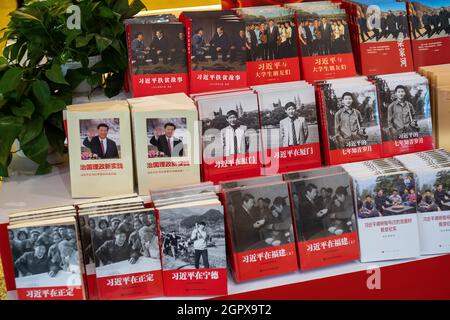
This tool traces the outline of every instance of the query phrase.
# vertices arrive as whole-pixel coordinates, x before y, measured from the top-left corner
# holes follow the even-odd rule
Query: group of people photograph
[[[291,209],[287,192],[286,184],[281,185],[267,186],[264,191],[258,188],[241,191],[239,190],[227,193],[227,210],[230,210],[231,216],[233,222],[234,246],[235,251],[240,252],[270,247],[294,242],[294,238]]]
[[[133,74],[145,74],[162,73],[161,70],[164,69],[164,73],[177,73],[186,72],[187,64],[187,59],[186,38],[184,26],[180,24],[166,25],[158,29],[151,25],[147,25],[141,27],[142,31],[136,32],[134,38],[131,42],[131,54],[133,65]]]
[[[304,18],[300,17],[298,30],[300,42],[301,55],[305,57],[314,56],[319,56],[335,54],[341,54],[352,53],[349,31],[347,22],[343,16],[343,18],[325,17]]]
[[[402,39],[406,39],[410,37],[408,17],[405,10],[393,11],[392,10],[384,11],[369,8],[364,13],[362,9],[358,16],[359,29],[360,33],[360,39],[363,43],[367,42],[388,41],[394,41],[399,39],[400,35],[402,35]]]
[[[123,261],[127,261],[131,264],[135,264],[141,257],[151,258],[159,260],[159,249],[158,230],[155,217],[148,212],[143,211],[139,212],[91,218],[86,223],[85,219],[80,219],[80,231],[82,239],[85,260],[90,262],[94,260],[97,267],[105,266]]]
[[[426,3],[434,6],[425,8],[418,6],[425,1],[415,2],[415,1],[410,5],[411,15],[411,30],[414,39],[427,39],[448,36],[450,35],[450,11],[448,7],[444,7],[436,8],[435,6],[439,1],[427,0]]]
[[[14,270],[16,278],[25,277],[35,275],[46,274],[50,277],[54,277],[61,271],[72,273],[80,273],[80,269],[76,234],[74,225],[59,225],[34,228],[14,229],[8,230],[11,248],[14,264]]]
[[[369,218],[388,216],[403,214],[415,213],[416,209],[417,203],[421,203],[423,199],[420,195],[416,194],[416,183],[412,174],[400,174],[400,175],[383,179],[380,177],[374,190],[361,190],[358,199],[358,218],[364,219]]]
[[[252,61],[271,60],[295,57],[298,55],[297,48],[297,31],[295,21],[291,20],[277,21],[273,19],[268,19],[267,21],[246,23],[246,31],[247,61]]]
[[[292,195],[297,224],[297,230],[299,238],[305,241],[331,236],[338,235],[354,231],[354,207],[347,174],[337,174],[339,175],[302,180],[292,183]]]

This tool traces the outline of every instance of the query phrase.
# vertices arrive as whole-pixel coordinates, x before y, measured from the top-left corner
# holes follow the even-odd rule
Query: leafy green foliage
[[[7,169],[11,159],[11,146],[17,138],[22,150],[28,158],[39,164],[36,174],[44,174],[52,171],[47,159],[49,147],[63,154],[65,137],[61,111],[71,102],[72,91],[85,80],[93,87],[102,87],[109,98],[118,94],[122,88],[127,62],[127,50],[125,32],[123,22],[145,8],[141,0],[135,0],[130,3],[126,0],[28,0],[23,7],[10,13],[10,21],[3,34],[3,39],[12,42],[4,50],[0,60],[0,176],[7,176]],[[73,5],[79,6],[81,17],[81,29],[70,29],[67,22],[72,13],[66,10]],[[80,62],[82,66],[77,69],[70,69],[64,76],[61,66],[69,62]],[[103,60],[90,67],[88,58],[99,54]]]

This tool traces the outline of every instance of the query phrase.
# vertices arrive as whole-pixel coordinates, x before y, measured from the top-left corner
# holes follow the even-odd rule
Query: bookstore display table
[[[450,299],[450,255],[440,255],[438,256],[423,256],[417,259],[400,260],[366,264],[358,262],[349,263],[303,272],[297,272],[285,275],[236,284],[230,277],[228,286],[229,296],[220,298],[239,299],[407,299]],[[7,213],[11,211],[70,204],[75,202],[79,199],[72,199],[70,195],[70,185],[68,167],[63,165],[54,168],[51,174],[43,176],[18,176],[6,179],[0,192],[0,224],[7,221]],[[371,268],[381,267],[379,275],[381,290],[369,289],[374,273]],[[16,292],[9,292],[8,297],[13,300],[16,296]],[[213,297],[182,297],[189,299],[204,299]],[[161,299],[172,299],[163,296]]]

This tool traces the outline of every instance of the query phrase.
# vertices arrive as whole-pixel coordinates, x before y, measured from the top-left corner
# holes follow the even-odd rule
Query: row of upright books
[[[441,149],[412,154],[277,175],[223,182],[215,186],[211,183],[198,184],[151,193],[151,204],[147,205],[136,194],[132,194],[86,201],[62,207],[48,208],[9,214],[9,241],[0,247],[3,259],[12,265],[13,274],[19,299],[127,299],[165,296],[215,296],[226,295],[228,291],[227,263],[233,278],[236,283],[289,273],[314,269],[359,260],[364,263],[418,257],[422,255],[450,253],[450,222],[450,153]]]
[[[69,106],[66,111],[69,146],[72,197],[77,198],[115,195],[134,192],[134,176],[137,181],[139,194],[147,195],[149,191],[208,181],[217,182],[275,174],[329,165],[368,160],[433,149],[434,144],[428,78],[412,72],[382,76],[345,78],[318,82],[315,86],[303,81],[254,86],[250,88],[213,92],[191,95],[192,99],[181,93],[130,99],[126,101],[111,101]]]
[[[343,1],[339,4],[328,1],[317,1],[255,7],[247,7],[230,10],[195,12],[184,12],[177,18],[171,15],[139,17],[124,21],[127,32],[129,62],[128,83],[134,97],[181,92],[196,94],[209,91],[228,90],[249,86],[296,81],[303,79],[309,82],[355,76],[357,72],[364,75],[410,72],[424,65],[444,64],[450,62],[446,52],[450,46],[448,1],[436,2],[429,0],[407,2],[362,0],[358,1]]]

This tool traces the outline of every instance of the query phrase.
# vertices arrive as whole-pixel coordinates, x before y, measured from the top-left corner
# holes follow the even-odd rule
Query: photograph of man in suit
[[[132,59],[137,61],[138,64],[142,64],[144,62],[146,53],[145,51],[144,36],[142,32],[138,32],[136,35],[135,39],[132,40],[131,45],[132,55]]]
[[[255,209],[255,198],[250,194],[246,194],[242,197],[241,204],[236,205],[232,218],[235,226],[235,242],[236,250],[240,252],[256,248],[260,245],[262,245],[261,241],[260,232],[265,223],[265,219],[261,219],[254,213]]]
[[[229,110],[226,115],[226,119],[229,125],[224,128],[220,131],[223,150],[223,156],[230,156],[247,153],[249,148],[249,140],[247,134],[247,126],[241,125],[238,121],[238,113],[233,110]]]
[[[109,127],[106,123],[102,123],[97,126],[97,135],[91,130],[88,131],[88,136],[84,139],[83,144],[85,147],[89,149],[91,153],[96,155],[99,159],[111,159],[120,158],[116,142],[108,138]]]
[[[194,60],[194,62],[200,62],[205,60],[206,46],[206,44],[204,38],[203,39],[204,32],[203,28],[200,28],[195,31],[195,33],[192,38],[192,48]]]
[[[186,42],[185,33],[183,32],[179,32],[177,38],[173,44],[171,50],[171,65],[174,65],[178,63],[182,64],[184,67],[187,63],[186,52],[187,52],[186,47]]]
[[[303,193],[300,198],[300,213],[301,218],[296,220],[302,223],[297,223],[297,227],[304,240],[308,240],[312,236],[322,230],[323,228],[322,218],[328,213],[328,208],[319,209],[316,204],[316,200],[319,194],[318,187],[310,182],[304,189]]]
[[[158,151],[164,154],[163,156],[168,157],[183,157],[184,153],[182,140],[174,136],[176,129],[175,124],[171,123],[166,123],[164,126],[164,132],[159,128],[156,129],[154,135],[150,140],[150,144],[158,148]]]
[[[269,20],[269,25],[267,29],[267,36],[268,56],[268,60],[278,59],[278,40],[280,36],[279,30],[277,26],[275,24],[273,20]]]
[[[152,61],[153,65],[158,63],[160,58],[162,58],[164,64],[167,64],[168,62],[169,55],[170,51],[170,47],[169,43],[164,34],[162,30],[157,30],[153,39],[150,45],[150,57]]]
[[[320,27],[322,36],[321,43],[321,54],[324,55],[329,55],[331,52],[331,45],[332,33],[333,33],[331,24],[330,24],[326,18],[322,18],[322,23]]]
[[[212,38],[210,42],[210,53],[212,61],[216,61],[218,59],[218,55],[221,54],[222,56],[222,61],[225,62],[228,60],[228,55],[230,48],[231,45],[229,37],[224,31],[224,26],[221,26],[217,27],[216,32]]]
[[[295,103],[289,101],[285,106],[285,111],[288,116],[280,121],[280,146],[285,147],[301,145],[306,143],[308,136],[308,125],[304,117],[297,116],[296,111],[297,107]]]

